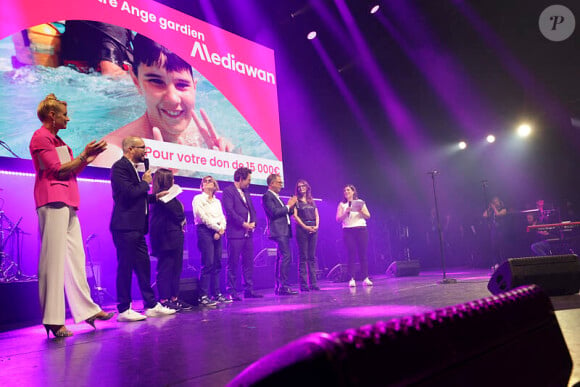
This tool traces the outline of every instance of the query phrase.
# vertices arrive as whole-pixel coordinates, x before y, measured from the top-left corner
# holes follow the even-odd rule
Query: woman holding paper
[[[174,179],[172,170],[161,168],[156,171],[153,180],[153,193],[156,194],[168,190],[169,194],[154,203],[151,207],[150,230],[150,238],[152,255],[158,257],[157,276],[157,286],[159,294],[160,303],[167,308],[178,310],[188,310],[193,309],[191,305],[179,299],[179,286],[183,263],[183,253],[185,217],[183,204],[175,196],[181,191],[178,186],[174,184]]]
[[[65,327],[65,289],[69,306],[75,322],[85,321],[94,327],[95,320],[109,320],[114,314],[104,312],[91,298],[85,270],[85,256],[79,219],[77,216],[80,200],[77,182],[77,175],[102,152],[107,148],[104,141],[93,141],[88,144],[78,157],[74,158],[71,148],[58,136],[59,130],[66,129],[69,118],[67,112],[67,103],[57,99],[54,94],[50,94],[38,105],[37,115],[42,123],[41,128],[34,132],[29,147],[36,172],[34,190],[34,196],[39,222],[42,245],[39,260],[39,296],[43,316],[42,320],[48,336],[51,331],[55,337],[68,337],[74,334]]]
[[[349,274],[351,278],[349,282],[349,287],[356,287],[355,276],[355,265],[354,260],[357,253],[360,263],[362,276],[364,277],[363,286],[372,286],[373,284],[368,275],[368,260],[367,256],[368,234],[366,222],[370,217],[370,213],[365,202],[359,199],[357,193],[356,188],[350,184],[345,186],[343,190],[344,198],[338,205],[336,216],[337,222],[342,223],[343,235],[344,242],[347,250]]]

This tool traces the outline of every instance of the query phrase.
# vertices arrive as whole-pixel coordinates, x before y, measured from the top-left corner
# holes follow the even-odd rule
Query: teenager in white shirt
[[[356,283],[354,278],[355,270],[354,255],[358,255],[363,279],[363,286],[372,286],[373,284],[368,275],[368,259],[367,255],[368,239],[368,233],[366,221],[370,218],[370,213],[364,201],[361,208],[356,188],[350,184],[345,186],[343,190],[344,198],[338,205],[336,216],[336,221],[342,224],[344,242],[347,250],[349,274],[351,278],[349,282],[349,287],[356,287]],[[353,201],[358,201],[353,208]]]
[[[201,262],[202,266],[201,270],[199,288],[200,286],[200,305],[205,306],[214,306],[220,302],[232,302],[221,295],[220,288],[219,277],[221,268],[222,246],[222,238],[225,232],[226,226],[226,220],[221,203],[214,195],[220,189],[217,182],[212,176],[207,176],[202,179],[201,185],[202,193],[194,197],[192,205],[194,214],[194,221],[197,229],[198,245],[201,255]],[[210,283],[212,286],[213,300],[209,299],[210,291]]]

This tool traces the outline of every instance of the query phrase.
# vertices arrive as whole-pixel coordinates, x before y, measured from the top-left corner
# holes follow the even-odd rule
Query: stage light
[[[381,7],[377,4],[378,5],[374,5],[371,9],[370,12],[371,14],[375,14],[380,8]]]
[[[521,124],[517,129],[517,134],[521,137],[528,137],[531,133],[532,129],[530,125],[526,124]]]
[[[312,40],[316,38],[317,34],[317,32],[316,31],[312,31],[308,33],[307,38],[308,40]]]
[[[496,139],[494,135],[491,134],[486,137],[486,141],[491,144],[492,143],[494,143]]]
[[[459,149],[463,150],[466,149],[467,145],[468,144],[464,141],[460,141],[458,144]]]

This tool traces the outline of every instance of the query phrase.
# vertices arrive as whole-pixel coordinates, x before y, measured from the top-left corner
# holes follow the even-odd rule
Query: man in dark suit
[[[152,181],[151,170],[146,170],[141,179],[137,171],[137,164],[145,162],[146,148],[144,142],[140,137],[127,137],[122,141],[123,157],[116,162],[111,169],[111,182],[114,204],[110,227],[117,252],[118,265],[116,282],[119,314],[118,321],[127,322],[143,320],[149,317],[157,317],[175,313],[175,310],[167,308],[157,302],[153,291],[150,285],[150,261],[145,236],[148,231],[148,203],[155,201],[165,195],[167,191],[161,192],[155,195],[149,195],[149,185]],[[145,315],[135,312],[131,307],[131,284],[133,271],[135,272],[142,295],[145,309]]]
[[[222,202],[225,210],[228,226],[226,230],[228,255],[227,280],[228,293],[230,298],[235,301],[240,301],[241,299],[238,295],[236,290],[238,263],[240,255],[242,256],[242,270],[245,290],[244,295],[245,298],[260,298],[262,295],[255,293],[253,289],[254,252],[253,235],[256,225],[256,212],[249,193],[247,190],[251,182],[251,169],[244,167],[239,167],[234,174],[234,183],[223,190]]]
[[[277,243],[276,280],[276,286],[275,293],[279,295],[294,295],[298,293],[288,286],[288,273],[291,261],[291,253],[289,244],[289,240],[292,235],[289,215],[293,213],[294,207],[297,202],[297,196],[292,196],[285,206],[279,196],[283,183],[280,174],[272,174],[267,177],[268,190],[263,196],[262,203],[268,219],[269,238],[273,240]]]

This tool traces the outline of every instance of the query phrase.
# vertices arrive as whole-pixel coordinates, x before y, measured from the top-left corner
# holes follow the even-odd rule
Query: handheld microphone
[[[148,158],[144,158],[144,162],[143,160],[144,163],[145,171],[149,170],[149,167],[150,163]]]
[[[437,170],[431,170],[433,171],[428,171],[427,174],[435,175],[440,173],[439,172],[438,170]]]

